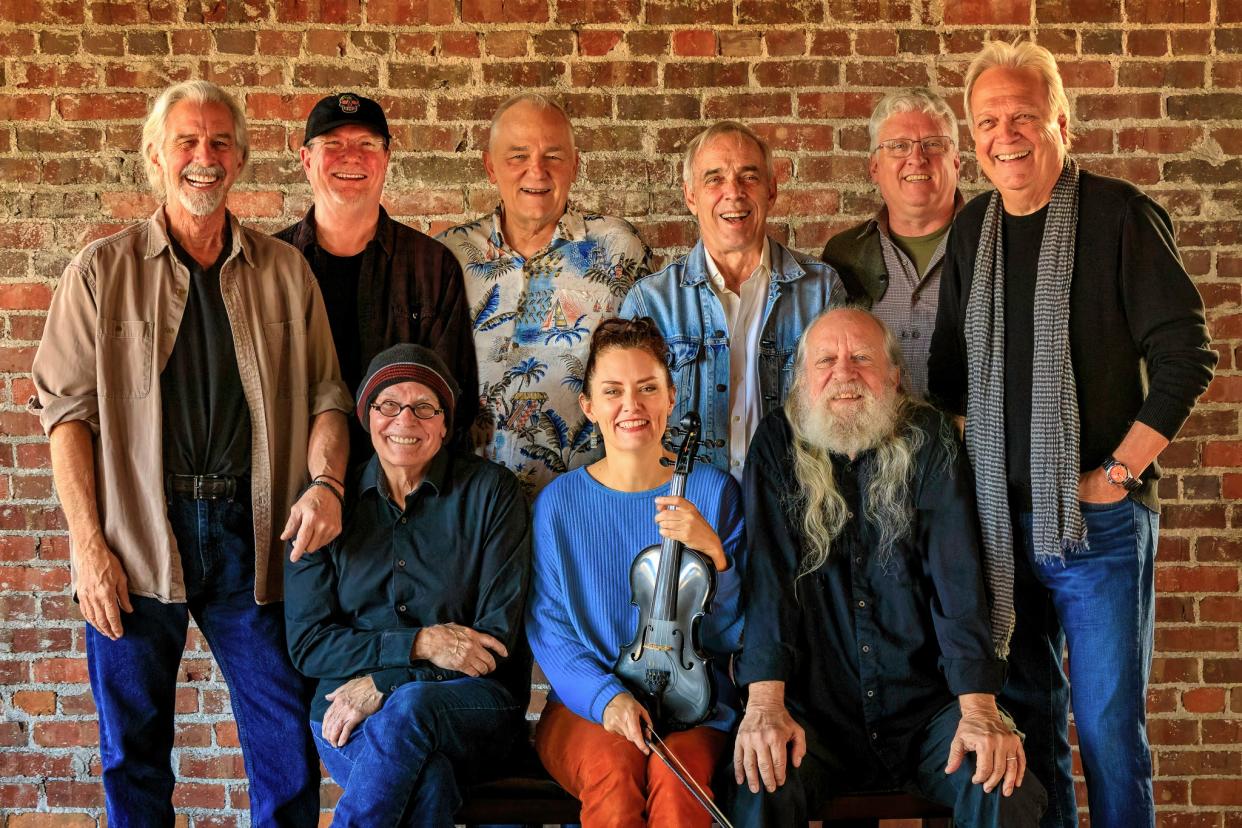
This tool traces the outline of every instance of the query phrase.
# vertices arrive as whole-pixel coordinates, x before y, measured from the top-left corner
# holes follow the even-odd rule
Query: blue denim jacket
[[[620,313],[624,318],[653,317],[668,343],[677,399],[669,424],[676,424],[688,410],[697,410],[702,419],[704,439],[724,441],[721,448],[704,449],[702,453],[717,468],[729,472],[729,340],[723,308],[710,283],[702,239],[694,248],[659,272],[638,280],[623,302]],[[845,290],[835,270],[821,261],[789,249],[770,238],[771,280],[762,319],[758,365],[763,416],[782,404],[791,385],[797,341],[805,326],[824,309],[847,302]]]

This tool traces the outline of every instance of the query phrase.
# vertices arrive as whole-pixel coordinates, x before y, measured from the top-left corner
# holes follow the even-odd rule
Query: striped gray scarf
[[[1033,315],[1034,342],[1030,448],[1031,489],[1034,551],[1038,559],[1056,558],[1086,546],[1086,530],[1078,502],[1080,424],[1068,329],[1078,210],[1078,165],[1068,157],[1051,195],[1037,267]],[[982,529],[987,583],[991,597],[993,641],[998,657],[1007,657],[1014,621],[1013,596],[1013,540],[1007,488],[1004,380],[1005,352],[1005,260],[1002,242],[1002,208],[999,192],[993,191],[984,217],[965,318],[968,377],[966,444],[975,472],[978,510]]]

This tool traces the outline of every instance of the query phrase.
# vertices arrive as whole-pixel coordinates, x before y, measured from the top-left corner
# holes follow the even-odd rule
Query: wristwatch
[[[1109,483],[1123,488],[1128,492],[1136,491],[1142,487],[1142,481],[1132,475],[1127,465],[1119,461],[1114,457],[1110,455],[1104,461],[1101,467]]]

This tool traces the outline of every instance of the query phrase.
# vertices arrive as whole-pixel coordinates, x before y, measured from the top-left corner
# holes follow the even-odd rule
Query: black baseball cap
[[[308,116],[303,143],[307,143],[314,138],[340,126],[354,124],[370,127],[387,140],[391,138],[384,112],[377,102],[352,92],[345,92],[325,97],[316,104]]]

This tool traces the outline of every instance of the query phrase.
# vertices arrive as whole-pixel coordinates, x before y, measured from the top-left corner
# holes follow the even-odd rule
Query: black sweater
[[[1096,468],[1113,452],[1136,419],[1172,440],[1211,379],[1217,355],[1210,347],[1202,300],[1179,258],[1168,213],[1131,184],[1082,171],[1080,179],[1079,217],[1070,305],[1069,331],[1081,426],[1080,471]],[[944,264],[936,328],[929,357],[929,390],[933,398],[953,412],[966,413],[967,367],[964,321],[988,193],[971,200],[955,219]],[[1010,460],[1010,466],[1025,470],[1025,481],[1010,471],[1010,482],[1029,496],[1029,385],[1031,352],[1038,342],[1021,349],[1025,369],[1016,370],[1007,346],[1006,367],[1006,422],[1026,424],[1006,440],[1011,456],[1015,450],[1015,437],[1027,456]],[[1032,308],[1006,308],[1007,340],[1032,338]],[[1154,462],[1137,497],[1148,507],[1159,509],[1155,481],[1161,472]],[[1034,294],[1030,291],[1006,291],[1007,297]],[[1007,234],[1016,226],[1007,221]]]

